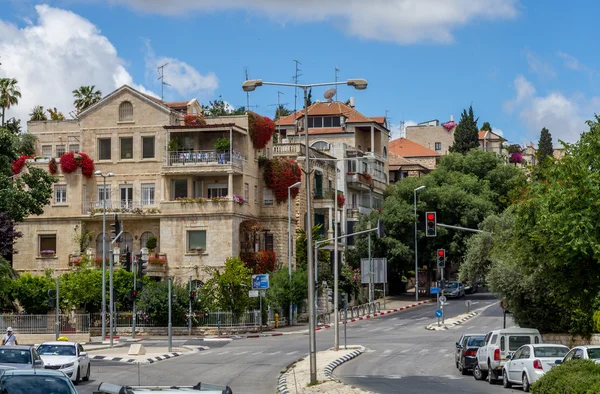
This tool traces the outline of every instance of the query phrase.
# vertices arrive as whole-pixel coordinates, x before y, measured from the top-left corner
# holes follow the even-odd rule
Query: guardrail
[[[193,312],[192,317],[192,325],[195,327],[224,327],[259,326],[260,322],[260,311],[255,310],[245,312],[239,316],[234,316],[232,312],[226,312],[222,311],[216,312]],[[136,327],[143,328],[167,326],[164,324],[160,324],[152,319],[143,312],[138,312],[136,316]],[[114,323],[117,328],[132,327],[133,317],[132,312],[116,312]],[[173,327],[187,327],[188,323],[188,313],[183,317],[175,317],[173,323]],[[91,315],[91,323],[93,327],[100,327],[102,321],[100,313],[95,313]],[[107,326],[110,320],[107,316]]]
[[[41,315],[21,314],[2,314],[0,317],[0,332],[6,332],[7,327],[12,327],[16,334],[52,334],[56,332],[56,314]],[[90,327],[90,314],[80,314],[68,315],[60,314],[58,317],[59,330],[61,334],[85,334],[89,333]]]
[[[358,318],[363,316],[381,312],[380,302],[376,302],[372,303],[369,303],[351,307],[347,308],[347,318],[350,319]],[[343,321],[344,315],[344,310],[340,310],[339,315],[340,321]]]

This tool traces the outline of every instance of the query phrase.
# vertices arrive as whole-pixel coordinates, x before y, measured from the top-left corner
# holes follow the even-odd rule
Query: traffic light
[[[131,266],[132,262],[131,257],[131,251],[130,253],[129,251],[125,253],[124,267],[127,272],[131,272]]]
[[[115,242],[119,242],[119,238],[117,238],[121,231],[121,226],[119,221],[118,220],[118,216],[116,213],[114,216],[114,223],[110,224],[110,228],[111,226],[113,228],[109,231],[114,235],[111,236],[111,240]]]
[[[435,237],[437,233],[437,216],[436,212],[426,212],[426,236],[429,237]]]
[[[445,267],[446,255],[445,249],[438,249],[437,252],[437,263],[438,267],[443,268]]]
[[[190,301],[192,301],[193,302],[196,296],[196,291],[192,290],[193,291],[190,291],[189,295]]]
[[[377,220],[377,237],[380,238],[381,238],[385,237],[384,226],[384,221],[382,220]]]
[[[56,306],[56,290],[50,289],[47,292],[48,298],[46,301],[46,305],[50,308],[55,308]]]
[[[127,297],[128,301],[135,302],[137,297],[138,291],[134,289],[135,290],[130,290],[127,295]]]
[[[140,278],[140,279],[145,275],[148,268],[148,262],[143,260],[140,258],[137,265],[138,267],[138,278]]]

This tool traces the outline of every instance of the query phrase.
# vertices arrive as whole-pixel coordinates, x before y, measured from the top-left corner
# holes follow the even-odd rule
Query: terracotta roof
[[[183,101],[179,102],[165,102],[164,104],[171,108],[175,109],[186,108],[189,102],[190,101]]]
[[[371,117],[372,120],[379,124],[383,126],[385,126],[386,120],[385,116],[379,116],[375,117]]]
[[[332,127],[330,128],[316,128],[310,129],[309,135],[318,134],[342,133],[346,132],[345,130],[340,127]],[[300,131],[299,135],[304,135],[304,133]]]
[[[158,104],[162,105],[164,107],[168,108],[168,107],[165,102],[157,98],[147,94],[143,93],[141,93],[142,95],[151,100],[157,103]]]
[[[379,122],[373,118],[369,118],[363,115],[355,109],[341,102],[334,102],[330,103],[326,102],[317,102],[308,107],[308,112],[309,116],[313,116],[344,115],[347,119],[347,123],[362,123]],[[285,125],[293,125],[295,119],[301,119],[304,114],[304,109],[302,109],[293,114],[280,117],[276,124]],[[377,117],[383,119],[385,117]]]
[[[216,124],[194,125],[170,125],[162,126],[166,129],[201,129],[218,128],[231,127],[235,126],[243,129],[244,128],[238,126],[234,123],[224,123],[220,124]]]
[[[400,156],[405,157],[434,157],[441,156],[440,153],[436,152],[418,144],[405,138],[399,138],[389,142],[388,149],[390,153],[394,153]]]
[[[494,133],[492,132],[494,131],[490,131],[490,132],[488,135],[488,139],[493,140],[498,140],[498,139],[502,140],[503,138],[500,136]],[[486,131],[484,130],[480,130],[479,133],[479,140],[483,140],[485,136]]]

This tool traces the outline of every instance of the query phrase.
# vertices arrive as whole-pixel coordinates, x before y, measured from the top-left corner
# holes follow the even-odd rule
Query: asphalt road
[[[83,382],[77,387],[80,394],[92,394],[101,381],[125,385],[191,385],[201,381],[229,385],[235,394],[244,393],[254,394],[275,393],[279,376],[286,366],[308,354],[308,333],[274,337],[241,339],[228,342],[205,342],[193,339],[178,339],[173,342],[173,346],[188,345],[206,345],[211,349],[152,364],[130,364],[106,361],[92,361],[91,382]],[[445,390],[446,384],[466,381],[453,366],[453,360],[449,358],[462,329],[453,329],[446,331],[426,331],[423,326],[436,321],[434,314],[436,305],[426,305],[372,319],[355,322],[347,325],[347,343],[364,345],[368,351],[350,363],[336,370],[335,374],[346,382],[378,392],[398,393],[397,383],[406,384],[408,389],[422,385],[423,378],[439,391]],[[450,300],[444,311],[447,317],[467,312],[464,300],[470,299],[474,310],[497,302],[488,294],[475,294],[459,300]],[[317,350],[324,350],[333,346],[333,329],[328,329],[317,332]],[[502,323],[497,316],[489,316],[477,316],[471,324],[484,324],[477,330],[483,332]],[[490,388],[487,383],[477,382],[471,377],[466,377],[479,391],[458,391],[488,393]],[[427,371],[436,364],[443,374],[416,374],[417,370]],[[344,329],[340,327],[340,343],[344,345]],[[446,375],[453,375],[458,379],[442,378]],[[415,392],[424,393],[422,386]],[[157,342],[146,342],[146,347]],[[164,346],[165,340],[159,342]]]

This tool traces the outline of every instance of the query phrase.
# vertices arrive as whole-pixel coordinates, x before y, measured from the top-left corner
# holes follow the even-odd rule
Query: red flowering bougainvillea
[[[62,172],[66,174],[72,173],[74,171],[78,168],[78,163],[73,152],[69,152],[65,154],[60,158],[60,164]]]
[[[345,196],[342,194],[338,194],[337,197],[337,204],[339,208],[344,207],[345,203]]]
[[[193,115],[185,115],[184,118],[184,124],[187,126],[201,126],[206,125],[206,120],[200,115],[195,115],[191,114]]]
[[[275,125],[274,121],[267,117],[262,116],[248,111],[249,129],[249,134],[252,141],[255,149],[261,149],[265,147],[271,139],[275,130]]]
[[[270,160],[269,160],[265,167],[263,176],[267,187],[273,190],[277,203],[283,203],[287,201],[288,195],[288,187],[301,180],[301,172],[300,168],[296,162],[292,160],[283,158],[275,158]],[[295,198],[299,191],[299,188],[294,188],[290,190],[292,198]]]
[[[262,250],[258,252],[245,252],[241,253],[240,257],[248,269],[249,267],[253,274],[262,274],[274,271],[276,262],[276,255],[274,251],[270,250]]]
[[[82,172],[82,173],[86,178],[90,178],[93,176],[94,170],[94,163],[92,159],[86,154],[80,152],[81,159],[79,160],[79,164],[81,168]]]
[[[29,157],[31,156],[22,155],[24,156],[20,156],[17,160],[13,161],[13,166],[12,171],[15,175],[20,173],[23,169],[26,164],[27,159],[31,158]]]
[[[56,174],[58,171],[58,165],[55,158],[51,158],[48,165],[49,171],[52,174]]]

